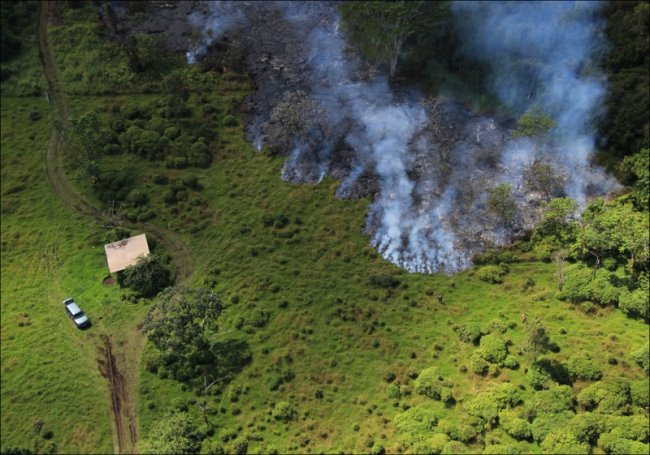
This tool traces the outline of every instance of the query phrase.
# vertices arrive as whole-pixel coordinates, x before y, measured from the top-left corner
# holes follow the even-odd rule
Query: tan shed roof
[[[123,270],[129,266],[135,264],[139,256],[149,256],[149,249],[145,234],[142,234],[105,245],[105,249],[108,266],[111,273],[117,272]]]

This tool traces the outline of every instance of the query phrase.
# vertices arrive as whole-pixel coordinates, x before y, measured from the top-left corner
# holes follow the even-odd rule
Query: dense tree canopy
[[[141,441],[139,445],[140,453],[161,454],[190,454],[199,452],[201,445],[202,436],[195,424],[186,413],[180,412],[164,418],[156,423],[145,440]]]
[[[397,74],[399,60],[410,58],[409,54],[414,51],[418,39],[425,35],[428,41],[443,34],[447,26],[448,2],[400,1],[389,2],[375,1],[367,2],[345,2],[341,4],[340,9],[346,28],[351,35],[353,42],[358,43],[368,58],[375,62],[388,65],[391,78]]]
[[[208,337],[209,332],[215,331],[217,320],[222,310],[222,305],[218,296],[211,290],[203,288],[194,289],[182,286],[169,287],[159,295],[159,300],[150,311],[144,321],[142,330],[156,347],[160,351],[162,364],[168,369],[173,377],[180,380],[190,380],[195,379],[204,374],[206,369],[211,367],[215,361]]]

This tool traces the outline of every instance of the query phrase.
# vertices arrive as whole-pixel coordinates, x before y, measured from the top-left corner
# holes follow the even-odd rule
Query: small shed
[[[104,246],[108,265],[110,273],[118,272],[123,270],[129,266],[136,264],[139,256],[149,256],[149,249],[145,233],[137,236],[132,237],[108,244]]]

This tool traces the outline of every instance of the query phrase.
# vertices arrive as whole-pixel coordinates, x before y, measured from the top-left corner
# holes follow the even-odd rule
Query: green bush
[[[182,179],[182,185],[187,188],[194,190],[196,190],[200,189],[200,187],[197,176],[187,176]]]
[[[438,426],[438,431],[447,434],[451,439],[467,443],[474,441],[477,437],[479,433],[475,425],[470,424],[466,422],[447,419],[439,421]],[[473,423],[477,424],[481,422],[480,421]]]
[[[437,455],[443,453],[443,448],[444,450],[446,444],[451,440],[448,435],[444,433],[436,433],[431,437],[429,446],[432,454]]]
[[[508,355],[504,360],[502,363],[505,368],[516,370],[519,366],[519,362],[512,356]]]
[[[500,265],[486,265],[479,268],[478,273],[478,277],[483,281],[494,284],[499,284],[503,282],[503,278],[508,272],[508,267],[502,264]]]
[[[519,418],[515,412],[511,410],[502,410],[499,415],[499,424],[507,433],[515,439],[520,440],[528,439],[532,437],[532,433],[530,427],[530,425],[526,419]]]
[[[262,327],[266,325],[270,318],[270,312],[264,310],[258,309],[254,309],[246,318],[246,323],[255,327]]]
[[[436,367],[431,367],[421,371],[415,382],[415,390],[418,394],[423,395],[436,400],[441,400],[443,396],[443,390],[451,388],[449,383],[444,380]],[[453,399],[449,394],[450,390],[446,390],[444,394],[448,401]]]
[[[635,407],[636,406],[647,409],[650,405],[650,384],[647,379],[641,380],[634,381],[630,383],[630,388],[632,403]]]
[[[223,125],[227,127],[235,127],[239,125],[239,122],[237,118],[231,115],[226,115],[223,119]]]
[[[149,198],[147,194],[143,191],[139,189],[133,189],[128,195],[126,199],[126,203],[127,203],[134,207],[139,207],[144,205],[149,202]]]
[[[650,431],[649,420],[647,415],[617,416],[608,415],[603,417],[602,432],[614,432],[623,438],[627,439],[640,441],[644,442],[648,440]]]
[[[180,136],[180,132],[178,128],[174,127],[169,127],[164,130],[164,135],[171,140],[173,140]]]
[[[488,373],[490,365],[486,360],[485,361],[478,351],[472,354],[471,359],[471,371],[477,375],[484,376]]]
[[[550,414],[556,414],[565,411],[572,411],[574,408],[574,402],[575,398],[573,390],[570,386],[564,385],[557,385],[545,390],[539,391],[534,394],[528,406],[528,415],[535,416]]]
[[[169,180],[167,176],[163,174],[156,174],[156,175],[152,177],[152,182],[158,185],[163,185],[168,184]]]
[[[578,355],[575,355],[569,358],[565,365],[572,381],[579,380],[577,379],[595,381],[602,379],[602,373],[598,368],[594,366],[593,361],[589,356],[589,355],[584,352]]]
[[[425,407],[413,407],[399,414],[395,418],[395,424],[397,431],[402,437],[401,439],[410,444],[421,442],[428,444],[431,437],[432,431],[438,423],[438,419],[433,410]]]
[[[588,443],[580,442],[570,430],[565,428],[552,430],[541,443],[540,446],[542,449],[543,453],[566,454],[584,454],[586,455],[591,453],[591,448]]]
[[[121,147],[117,144],[108,144],[104,145],[103,150],[104,155],[109,155],[107,156],[115,155],[119,154],[121,151]]]
[[[506,226],[512,225],[518,213],[518,208],[514,197],[512,193],[512,186],[505,183],[497,185],[489,190],[487,205],[489,212],[496,216],[500,223]]]
[[[468,448],[462,443],[458,441],[451,440],[443,447],[442,452],[444,454],[462,454],[467,453]]]
[[[469,323],[463,326],[456,327],[455,330],[462,342],[478,344],[482,334],[480,328],[480,326],[476,323]]]
[[[577,440],[583,443],[587,443],[591,445],[595,445],[600,433],[602,433],[604,428],[603,419],[600,415],[591,413],[581,413],[575,415],[565,427],[575,436]]]
[[[497,364],[501,364],[506,358],[508,354],[507,346],[505,341],[499,334],[490,334],[483,336],[480,340],[480,345],[479,352],[482,358],[488,362]]]
[[[571,268],[568,272],[562,291],[559,296],[561,299],[570,301],[573,303],[580,303],[586,301],[597,303],[603,306],[610,305],[617,305],[619,298],[620,290],[612,283],[613,279],[612,274],[603,269],[598,269],[595,271],[586,267],[579,266]]]
[[[533,389],[538,390],[547,389],[556,384],[556,383],[550,374],[545,370],[541,368],[537,365],[532,365],[528,370],[526,374],[526,381]]]
[[[558,428],[562,428],[567,425],[575,415],[572,411],[564,411],[559,413],[542,415],[536,417],[531,424],[531,430],[533,438],[537,443],[543,441],[550,432]]]
[[[498,385],[491,389],[483,392],[477,395],[470,401],[466,403],[465,408],[470,415],[483,419],[487,423],[491,425],[496,424],[500,410],[513,407],[521,402],[521,392],[513,385],[508,383],[504,383]]]
[[[132,289],[143,297],[152,297],[172,283],[171,276],[166,264],[161,257],[150,253],[148,256],[139,258],[135,265],[127,267],[124,271],[124,285]]]
[[[493,319],[487,326],[484,333],[489,334],[505,334],[508,329],[507,325],[502,321],[498,319]]]
[[[632,400],[631,395],[630,384],[625,380],[621,378],[617,378],[607,383],[597,382],[585,388],[579,393],[577,398],[578,402],[585,410],[592,411],[596,410],[600,413],[616,415],[625,415],[630,413]]]
[[[284,422],[288,422],[292,420],[296,419],[297,415],[296,411],[294,410],[293,405],[285,401],[281,401],[276,404],[272,412],[273,417],[277,420]]]
[[[487,250],[485,253],[475,255],[472,259],[473,264],[478,266],[485,265],[495,265],[512,263],[517,262],[517,255],[510,251],[506,251],[498,249]]]
[[[389,384],[386,390],[387,397],[391,399],[398,399],[402,396],[399,384]]]
[[[636,350],[632,352],[632,359],[636,362],[638,366],[642,368],[646,375],[650,375],[650,343],[646,343],[645,345],[640,347]]]
[[[198,453],[201,446],[202,435],[196,426],[189,417],[187,413],[181,412],[166,417],[156,422],[150,432],[147,438],[138,442],[139,453],[160,454],[164,454],[175,453],[179,454],[188,453]]]
[[[631,454],[647,455],[650,451],[649,445],[645,443],[631,440],[621,437],[619,431],[613,431],[611,432],[602,434],[598,440],[598,446],[608,454],[617,455],[633,455]]]
[[[371,275],[369,279],[369,283],[373,286],[383,288],[394,288],[400,285],[400,280],[396,278],[391,275],[387,274],[377,274],[375,275]]]
[[[650,321],[650,299],[647,289],[637,289],[631,292],[626,290],[622,291],[619,297],[619,307],[624,313],[630,317],[643,319],[647,322]]]

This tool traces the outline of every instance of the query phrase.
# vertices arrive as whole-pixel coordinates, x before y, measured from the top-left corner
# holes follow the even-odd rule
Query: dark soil
[[[137,442],[137,435],[136,420],[132,410],[133,406],[129,399],[126,381],[123,374],[118,370],[115,355],[113,354],[111,341],[109,335],[101,335],[103,345],[98,348],[99,356],[97,360],[99,370],[102,376],[108,380],[112,410],[117,437],[118,449],[118,453],[129,453],[135,449]],[[126,434],[125,427],[128,427],[128,435]]]

